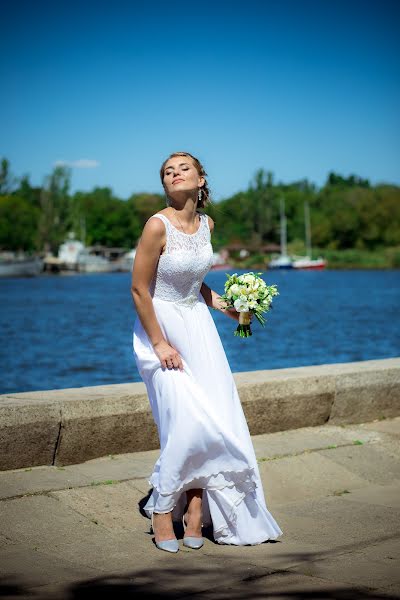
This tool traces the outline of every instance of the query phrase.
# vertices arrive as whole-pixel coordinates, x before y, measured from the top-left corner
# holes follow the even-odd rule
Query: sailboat
[[[284,199],[282,196],[280,199],[280,257],[273,259],[271,259],[268,265],[268,268],[273,269],[289,269],[293,268],[293,262],[291,258],[287,255],[287,223],[285,213],[285,206]]]
[[[293,269],[324,269],[327,263],[326,260],[320,257],[317,259],[312,259],[311,237],[310,215],[308,202],[304,202],[305,224],[305,229],[306,247],[307,255],[305,256],[293,257]]]

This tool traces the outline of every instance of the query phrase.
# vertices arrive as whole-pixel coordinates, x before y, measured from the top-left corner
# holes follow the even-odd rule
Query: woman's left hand
[[[238,322],[239,320],[239,316],[240,314],[234,307],[226,308],[227,305],[225,301],[221,300],[218,299],[218,301],[217,306],[214,306],[214,308],[219,308],[221,312],[234,320]],[[253,317],[253,313],[251,313],[250,316],[250,323]]]
[[[228,308],[222,312],[224,313],[224,314],[233,319],[236,321],[239,321],[239,312],[235,310],[237,309],[232,308]]]
[[[224,314],[236,321],[239,322],[239,318],[240,314],[235,308],[231,307],[232,308],[228,308],[222,311]],[[250,324],[251,322],[253,317],[253,313],[251,313],[250,316]]]

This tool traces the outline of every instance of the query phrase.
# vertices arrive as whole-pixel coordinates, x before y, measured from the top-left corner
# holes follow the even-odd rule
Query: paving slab
[[[366,431],[371,430],[388,434],[393,436],[396,438],[400,438],[400,433],[398,425],[399,417],[394,419],[390,419],[376,420],[371,422],[360,424],[359,428]]]
[[[87,461],[81,464],[61,467],[51,465],[11,470],[0,472],[0,499],[8,498],[25,494],[39,493],[52,490],[91,485],[102,481],[113,480],[130,480],[134,478],[147,478],[151,473],[154,465],[159,455],[159,449],[144,452],[132,453],[120,455],[111,455]]]
[[[370,485],[364,489],[352,490],[351,494],[342,495],[344,500],[350,502],[359,502],[376,505],[391,507],[395,509],[400,509],[400,486],[398,483],[391,485]]]
[[[389,484],[394,481],[400,482],[400,459],[392,452],[392,445],[389,447],[378,444],[366,444],[364,445],[355,445],[351,447],[341,447],[332,452],[332,450],[322,450],[318,452],[320,456],[328,458],[334,463],[352,472],[354,476],[358,476],[368,482],[372,482],[384,484]]]
[[[375,543],[383,539],[390,539],[400,536],[400,512],[397,508],[354,501],[350,502],[348,498],[351,494],[341,496],[313,499],[301,502],[294,502],[279,506],[276,512],[292,539],[303,540],[309,544],[313,544],[316,549],[327,548],[333,548],[337,550],[343,547],[354,547],[358,544]]]
[[[331,450],[326,457],[319,452],[282,458],[282,459],[259,463],[260,474],[262,474],[262,480],[266,482],[264,488],[266,500],[278,505],[340,493],[345,489],[353,489],[369,485],[367,481],[356,474],[336,463],[331,458]]]
[[[134,531],[142,530],[144,523],[143,518],[138,509],[144,494],[128,481],[113,485],[101,485],[93,487],[82,487],[69,490],[65,490],[49,493],[63,505],[72,509],[92,521],[113,532]]]
[[[400,551],[398,540],[390,539],[379,542],[367,547],[361,547],[355,550],[327,558],[317,559],[313,561],[313,575],[328,580],[359,586],[365,586],[370,588],[383,587],[390,581],[400,587],[400,571],[399,567]],[[305,565],[299,565],[291,568],[292,572],[303,572]]]

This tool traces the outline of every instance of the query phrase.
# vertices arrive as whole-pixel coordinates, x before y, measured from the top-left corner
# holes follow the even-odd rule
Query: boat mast
[[[280,198],[280,236],[281,256],[287,256],[287,231],[285,211],[285,203],[284,198],[282,195]]]
[[[305,222],[305,226],[306,248],[306,252],[310,259],[312,258],[311,237],[310,215],[309,206],[307,201],[306,200],[304,204]]]
[[[80,233],[81,239],[84,245],[86,245],[86,220],[84,215],[83,215],[80,220]]]

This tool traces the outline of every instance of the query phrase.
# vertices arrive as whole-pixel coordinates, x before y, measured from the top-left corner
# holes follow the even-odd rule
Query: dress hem
[[[247,483],[252,484],[252,490],[257,486],[257,479],[254,467],[249,467],[240,471],[219,471],[209,475],[199,476],[191,479],[172,491],[166,492],[162,492],[156,482],[158,473],[152,475],[147,481],[162,496],[173,496],[188,489],[193,489],[193,483],[197,481],[200,489],[223,489],[226,487],[230,487],[230,488],[242,483]],[[222,485],[208,485],[213,478],[218,478],[218,476],[222,476],[224,480]],[[231,479],[226,479],[226,475],[231,475]]]

